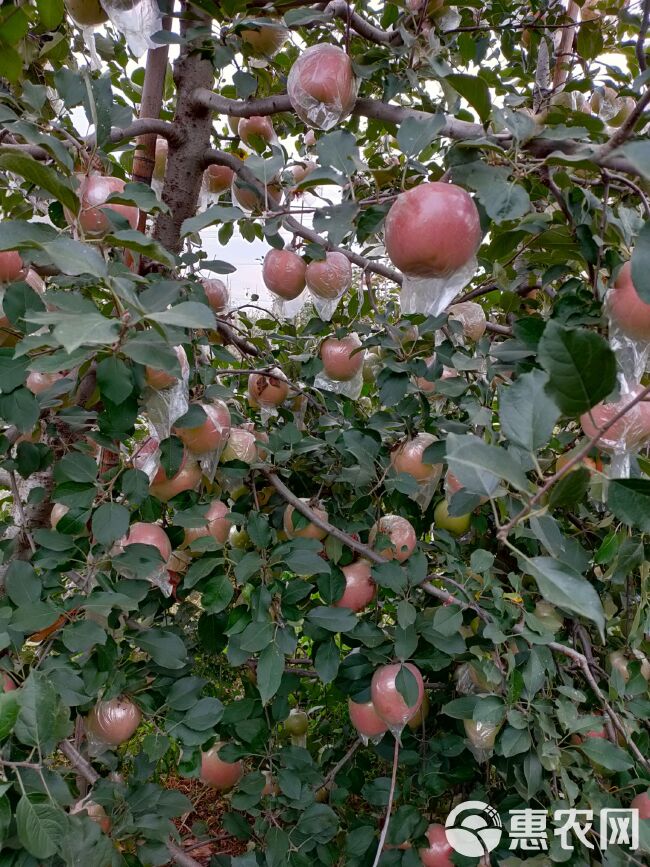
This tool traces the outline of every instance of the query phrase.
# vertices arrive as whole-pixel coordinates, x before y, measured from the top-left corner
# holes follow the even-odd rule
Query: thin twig
[[[331,785],[340,771],[349,761],[362,744],[361,738],[357,738],[336,765],[331,770],[324,779],[323,783],[315,788],[319,789],[322,788],[329,789]]]
[[[395,735],[395,742],[392,773],[386,815],[379,841],[376,855],[372,867],[377,867],[383,851],[388,830],[394,797],[396,782],[400,743],[398,737]]]

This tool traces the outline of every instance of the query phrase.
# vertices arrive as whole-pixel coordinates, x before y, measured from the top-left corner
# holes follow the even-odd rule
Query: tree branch
[[[369,41],[382,45],[395,46],[404,44],[400,31],[384,31],[367,21],[351,9],[350,5],[344,0],[332,0],[325,10],[325,14],[339,18],[347,24],[358,34]]]
[[[640,29],[635,49],[635,51],[640,71],[644,73],[647,67],[645,49],[645,42],[650,22],[650,0],[644,0],[642,18]]]
[[[635,126],[650,102],[650,87],[648,87],[643,95],[637,102],[635,107],[621,127],[614,132],[605,144],[600,147],[595,157],[600,161],[606,160],[607,156],[623,144],[633,134]]]
[[[546,482],[529,501],[526,506],[498,530],[497,537],[502,542],[506,540],[509,533],[517,523],[526,517],[556,483],[570,472],[577,463],[581,461],[598,442],[603,434],[617,423],[632,408],[650,394],[650,386],[647,386],[604,425],[597,429],[596,434],[590,438],[584,446],[552,476]]]
[[[115,144],[119,143],[126,140],[139,137],[145,135],[152,135],[154,134],[166,139],[170,142],[178,143],[180,137],[177,129],[170,123],[157,118],[146,117],[135,120],[128,126],[124,128],[111,128],[110,141]]]

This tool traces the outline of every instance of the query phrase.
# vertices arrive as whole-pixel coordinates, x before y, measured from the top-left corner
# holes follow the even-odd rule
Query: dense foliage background
[[[602,301],[621,264],[631,259],[637,292],[650,304],[650,145],[645,134],[650,87],[645,55],[649,2],[562,2],[324,3],[191,0],[159,4],[169,16],[148,58],[136,59],[111,23],[95,32],[97,60],[61,0],[6,0],[0,6],[0,250],[18,252],[31,274],[3,284],[0,359],[1,554],[0,665],[9,679],[0,698],[0,865],[136,865],[333,865],[372,866],[389,799],[394,737],[362,746],[348,718],[347,700],[368,701],[372,671],[388,662],[410,660],[423,672],[430,710],[402,734],[388,841],[380,865],[418,866],[428,823],[443,822],[452,805],[473,797],[507,810],[625,806],[650,787],[648,664],[650,617],[645,533],[650,530],[649,427],[628,463],[584,437],[578,417],[615,392],[626,360],[610,346]],[[475,277],[460,295],[483,306],[488,330],[475,342],[449,316],[401,315],[399,286],[382,247],[384,218],[399,191],[441,177],[469,190],[478,206],[483,234]],[[197,232],[215,225],[225,245],[236,223],[244,238],[280,248],[291,238],[307,261],[338,245],[352,260],[354,280],[328,323],[307,306],[295,320],[257,309],[213,313],[199,279],[231,273],[227,260],[207,260]],[[152,494],[137,454],[162,401],[146,387],[145,365],[180,376],[174,345],[187,353],[191,401],[226,400],[234,425],[251,424],[261,450],[250,460],[207,461],[201,484],[166,501]],[[348,50],[361,85],[354,114],[312,137],[285,97],[287,73],[307,45],[332,42]],[[215,499],[223,502],[237,531],[224,545],[204,536],[167,572],[156,547],[119,548],[130,523],[160,523],[175,551]],[[87,238],[76,223],[79,176],[92,170],[129,182],[116,201],[141,209],[138,230],[112,210],[109,233]],[[369,351],[359,400],[316,387],[321,339],[355,331]],[[461,482],[457,494],[442,480],[425,509],[413,499],[418,483],[391,468],[391,451],[422,431],[436,435],[425,456]],[[83,720],[98,701],[122,696],[137,704],[143,720],[126,744],[103,750],[85,738]],[[417,531],[417,549],[405,563],[386,562],[368,547],[369,530],[385,513],[406,517]],[[642,864],[650,848],[646,819],[639,850],[562,850],[551,834],[549,853],[532,853],[536,864]],[[228,795],[218,796],[198,783],[202,754],[216,741],[228,742],[220,756],[245,762],[245,775]],[[248,374],[278,367],[296,388],[270,419],[247,400]],[[342,567],[369,555],[379,595],[359,614],[334,605],[346,587]],[[230,167],[261,204],[250,214],[225,194],[207,202],[200,183],[208,163]],[[241,33],[273,12],[291,32],[273,59],[257,56]],[[283,517],[294,497],[303,498],[304,525],[319,506],[334,529],[323,540],[287,537]],[[242,143],[228,119],[270,115],[278,141]],[[161,442],[161,463],[170,478],[181,468],[183,445],[167,428]],[[169,143],[161,190],[150,189],[156,135]],[[506,837],[491,861],[513,867],[532,854],[508,850]],[[468,530],[455,533],[436,507],[445,498],[451,516],[471,515]],[[309,714],[306,739],[286,730],[292,708]],[[78,804],[87,794],[111,819],[101,827]],[[290,168],[306,158],[318,165],[298,186]],[[55,525],[49,519],[55,503],[68,507]],[[320,191],[304,210],[303,190]]]

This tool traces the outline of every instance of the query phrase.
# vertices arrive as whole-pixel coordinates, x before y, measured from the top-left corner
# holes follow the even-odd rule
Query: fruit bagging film
[[[456,296],[470,281],[476,272],[477,266],[477,259],[473,256],[472,259],[456,271],[449,275],[441,277],[423,277],[404,274],[400,297],[400,301],[402,313],[407,314],[420,313],[426,315],[437,316],[444,312]]]
[[[151,39],[153,35],[162,29],[162,17],[157,0],[101,0],[102,5],[116,31],[125,37],[129,49],[135,57],[139,58],[149,49],[153,49],[160,46]]]

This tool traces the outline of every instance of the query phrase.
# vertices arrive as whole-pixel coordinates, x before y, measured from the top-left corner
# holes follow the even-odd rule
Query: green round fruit
[[[229,540],[232,547],[242,550],[248,549],[251,540],[245,529],[237,529],[237,527],[232,527],[229,534]]]
[[[449,507],[447,501],[443,499],[436,506],[434,512],[434,524],[438,529],[442,529],[447,531],[453,535],[459,537],[463,535],[469,530],[471,522],[471,514],[467,514],[455,517],[449,515]]]
[[[293,710],[285,721],[284,725],[287,732],[293,737],[299,737],[305,735],[308,729],[308,724],[309,722],[307,714],[303,711]]]

